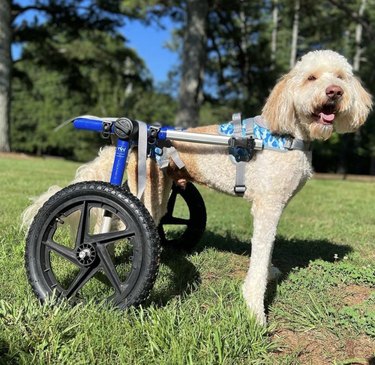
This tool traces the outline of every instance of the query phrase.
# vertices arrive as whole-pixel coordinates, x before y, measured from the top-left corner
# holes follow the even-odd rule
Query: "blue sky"
[[[128,40],[127,45],[135,49],[141,58],[145,60],[146,64],[154,78],[155,82],[166,81],[168,71],[170,71],[173,66],[178,64],[178,58],[177,53],[171,51],[165,47],[166,43],[171,39],[172,24],[166,20],[163,23],[165,29],[155,26],[149,26],[147,27],[137,21],[128,22],[123,28],[123,34]]]
[[[135,49],[140,57],[144,60],[156,84],[166,80],[168,72],[172,67],[178,63],[178,57],[176,53],[169,50],[165,47],[166,44],[171,38],[172,23],[166,19],[162,23],[165,29],[162,29],[156,25],[150,26],[146,26],[138,21],[127,21],[125,26],[121,28],[121,32],[128,41],[127,46]],[[13,58],[16,59],[20,57],[21,47],[20,45],[13,45],[12,50]],[[36,14],[30,11],[25,16],[23,19],[30,19]],[[22,0],[19,2],[23,5],[29,4],[30,0]]]

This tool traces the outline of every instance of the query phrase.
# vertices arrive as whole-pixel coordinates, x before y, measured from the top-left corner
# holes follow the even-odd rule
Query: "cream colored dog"
[[[290,72],[281,79],[271,93],[262,111],[262,123],[275,134],[289,135],[307,142],[317,139],[327,140],[335,130],[340,133],[352,132],[358,129],[365,121],[372,107],[371,96],[367,93],[353,74],[351,66],[344,57],[331,50],[310,52],[303,57]],[[264,297],[268,280],[273,279],[279,270],[271,266],[271,259],[277,226],[283,210],[290,200],[312,174],[311,159],[311,152],[296,150],[281,153],[277,151],[265,150],[257,152],[254,158],[246,166],[246,191],[243,198],[252,203],[253,231],[250,267],[243,286],[243,295],[251,311],[260,324],[265,324]],[[153,160],[148,159],[148,180],[143,201],[157,224],[166,212],[168,198],[173,180],[181,184],[187,179],[228,194],[233,194],[235,167],[228,157],[228,149],[224,147],[211,146],[180,142],[173,143],[186,167],[179,171],[172,160],[166,170],[161,171]],[[85,180],[100,180],[109,181],[114,154],[114,147],[103,148],[95,160],[79,168],[73,183]],[[47,198],[60,188],[52,186],[49,191],[41,196],[23,213],[23,224],[28,227],[37,211]],[[130,190],[135,194],[137,189],[137,164],[136,151],[132,152],[129,159],[128,174]],[[216,134],[218,129],[214,126],[193,128],[193,132]]]

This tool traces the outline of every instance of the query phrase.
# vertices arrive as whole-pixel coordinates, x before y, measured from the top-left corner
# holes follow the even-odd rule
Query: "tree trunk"
[[[291,49],[290,64],[290,68],[294,67],[296,59],[297,53],[298,40],[299,26],[299,18],[300,4],[300,0],[295,0],[294,7],[294,17],[293,21],[292,40]]]
[[[361,56],[363,52],[362,44],[362,34],[363,26],[359,21],[356,26],[355,39],[355,53],[353,63],[353,71],[358,72],[360,68]],[[358,18],[362,18],[366,7],[366,4],[367,0],[362,0],[358,14]]]
[[[0,152],[8,152],[10,149],[9,137],[10,93],[11,57],[10,49],[11,45],[11,9],[10,0],[0,0]]]
[[[276,60],[277,46],[277,37],[278,29],[279,15],[278,0],[273,0],[272,5],[273,3],[272,17],[273,29],[272,27],[271,46],[271,68],[274,69],[275,67]]]
[[[361,135],[359,130],[352,134],[346,134],[341,137],[341,145],[339,158],[338,163],[338,168],[337,172],[346,174],[348,171],[348,164],[350,159],[349,150],[355,148],[355,145],[359,145],[361,140]],[[363,24],[359,21],[357,21],[355,33],[355,54],[353,60],[353,72],[358,73],[360,69],[361,56],[363,52],[362,43],[362,38]],[[361,0],[361,4],[359,10],[357,15],[356,13],[355,19],[362,19],[366,6],[367,0]],[[370,166],[370,173],[372,176],[373,168],[373,158],[371,155]]]
[[[202,102],[202,91],[204,71],[206,55],[206,21],[208,10],[208,4],[207,0],[187,0],[187,8],[186,15],[187,19],[184,30],[184,39],[182,61],[182,73],[179,94],[179,109],[176,118],[176,125],[184,127],[194,126],[198,124],[200,103]]]
[[[239,15],[239,20],[240,24],[239,25],[241,32],[241,47],[240,45],[242,56],[242,62],[241,66],[243,73],[243,78],[242,97],[244,102],[247,103],[249,98],[251,84],[250,67],[250,61],[248,53],[249,43],[249,39],[248,21],[246,13],[244,7],[243,0],[241,3],[241,9]]]

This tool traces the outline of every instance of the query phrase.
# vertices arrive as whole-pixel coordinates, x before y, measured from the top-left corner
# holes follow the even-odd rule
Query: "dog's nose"
[[[343,89],[339,86],[335,85],[331,85],[326,88],[326,94],[328,98],[332,100],[336,100],[342,97],[343,93],[344,93]]]

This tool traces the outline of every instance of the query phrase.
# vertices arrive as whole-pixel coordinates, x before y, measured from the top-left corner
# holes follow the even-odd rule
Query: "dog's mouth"
[[[327,103],[321,107],[315,110],[315,111],[312,115],[316,122],[320,123],[324,125],[332,125],[335,119],[337,111],[336,106],[334,103]]]

